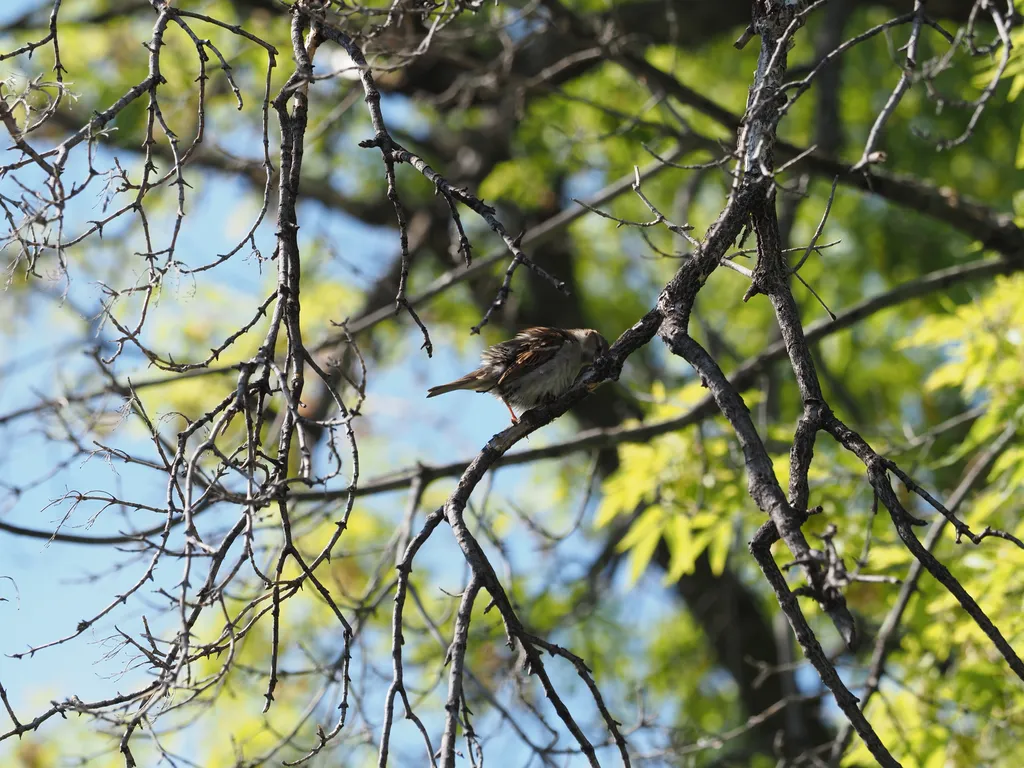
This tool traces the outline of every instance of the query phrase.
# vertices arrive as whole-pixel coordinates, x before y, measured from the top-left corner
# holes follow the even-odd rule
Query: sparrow
[[[513,425],[519,421],[512,405],[526,410],[556,398],[570,388],[583,368],[608,351],[608,342],[600,333],[591,329],[565,329],[546,327],[532,327],[519,332],[513,339],[493,345],[482,353],[480,367],[452,382],[429,388],[427,398],[458,390],[471,390],[482,393],[487,392],[501,399],[511,413]]]

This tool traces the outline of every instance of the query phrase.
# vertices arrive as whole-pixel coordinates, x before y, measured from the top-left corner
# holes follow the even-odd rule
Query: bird
[[[482,393],[489,393],[499,398],[509,410],[514,425],[519,420],[512,406],[518,406],[525,410],[552,400],[567,391],[575,381],[581,369],[609,350],[608,342],[598,331],[591,329],[565,329],[549,327],[531,327],[519,332],[513,339],[496,344],[483,351],[480,367],[449,383],[432,387],[428,391],[427,398],[458,390],[470,390]]]

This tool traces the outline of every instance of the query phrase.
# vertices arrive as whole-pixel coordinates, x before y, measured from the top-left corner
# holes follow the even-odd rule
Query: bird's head
[[[590,329],[573,329],[571,332],[580,344],[582,349],[582,357],[584,362],[588,364],[592,362],[598,357],[608,352],[609,345],[606,339],[597,331]]]

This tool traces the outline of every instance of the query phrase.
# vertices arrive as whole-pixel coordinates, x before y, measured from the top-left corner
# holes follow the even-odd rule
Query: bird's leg
[[[511,415],[512,424],[514,425],[518,423],[519,419],[518,418],[507,401],[502,397],[501,399],[508,409]]]

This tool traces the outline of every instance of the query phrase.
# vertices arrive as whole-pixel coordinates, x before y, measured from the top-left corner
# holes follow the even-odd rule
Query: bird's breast
[[[581,366],[581,360],[577,350],[571,348],[562,351],[544,364],[502,387],[502,395],[508,400],[520,405],[529,407],[558,396],[567,391],[574,381]]]

